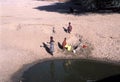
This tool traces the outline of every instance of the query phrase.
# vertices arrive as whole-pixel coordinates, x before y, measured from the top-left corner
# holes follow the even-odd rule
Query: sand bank
[[[23,71],[27,68],[30,67],[32,63],[37,61],[37,62],[41,60],[55,58],[85,58],[85,56],[84,55],[80,55],[76,56],[62,54],[61,51],[58,46],[58,42],[62,42],[65,36],[69,42],[74,42],[74,36],[77,34],[81,35],[84,39],[85,40],[92,44],[93,48],[92,52],[89,56],[93,59],[103,60],[108,61],[113,61],[119,63],[120,63],[120,15],[115,13],[116,14],[89,14],[85,15],[85,14],[77,16],[77,15],[66,14],[57,12],[52,12],[45,10],[40,10],[35,8],[40,7],[51,5],[52,5],[56,2],[39,1],[33,0],[1,0],[1,6],[0,21],[0,82],[14,82],[11,79],[17,80],[20,76]],[[43,45],[43,42],[48,42],[50,36],[53,36],[55,41],[55,49],[54,56],[51,56],[45,49],[45,48],[39,46]],[[63,27],[67,28],[69,20],[72,23],[73,29],[71,34],[66,33],[63,29]],[[52,28],[55,27],[56,33],[52,33]],[[17,74],[20,69],[22,69],[17,76],[14,75]]]

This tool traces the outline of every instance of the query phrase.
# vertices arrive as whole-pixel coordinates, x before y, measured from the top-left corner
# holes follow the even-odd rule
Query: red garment
[[[83,48],[86,48],[88,46],[84,45],[83,44]]]
[[[66,40],[64,40],[62,44],[63,49],[67,43],[66,44]]]

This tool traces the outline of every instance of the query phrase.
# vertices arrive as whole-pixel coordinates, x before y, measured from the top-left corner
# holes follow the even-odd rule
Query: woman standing
[[[50,38],[50,54],[53,55],[54,49],[54,41],[52,35]]]

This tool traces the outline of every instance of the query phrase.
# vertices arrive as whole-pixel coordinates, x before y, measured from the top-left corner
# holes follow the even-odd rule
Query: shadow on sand
[[[60,42],[58,42],[58,47],[61,49],[63,49],[62,44],[61,46]]]
[[[72,3],[74,2],[69,1],[69,2],[60,3],[58,2],[50,5],[42,6],[35,7],[32,9],[37,9],[41,11],[55,12],[60,13],[66,14],[81,15],[85,15],[93,13],[104,14],[105,14],[120,13],[120,9],[116,11],[114,11],[111,9],[103,9],[99,10],[101,9],[96,9],[86,10],[83,6]]]
[[[40,47],[44,47],[47,52],[48,53],[52,55],[50,51],[50,49],[47,44],[43,42],[43,46],[40,45]]]
[[[63,27],[63,29],[67,34],[67,28]]]

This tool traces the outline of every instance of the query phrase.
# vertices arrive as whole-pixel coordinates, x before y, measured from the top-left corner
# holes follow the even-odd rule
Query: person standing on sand
[[[54,49],[54,41],[52,35],[50,38],[50,54],[53,55]]]
[[[68,33],[71,33],[72,29],[71,23],[70,21],[67,29]]]
[[[66,40],[66,39],[65,37],[63,42],[62,43],[62,47],[64,51],[65,49],[65,47],[67,43]]]

